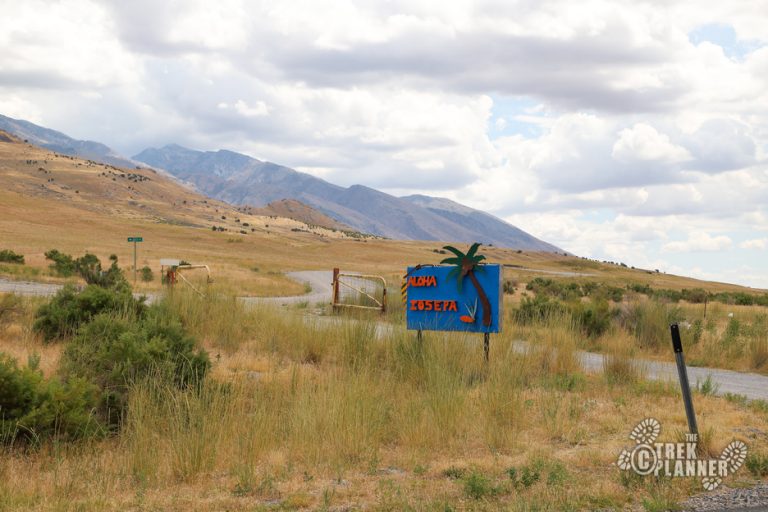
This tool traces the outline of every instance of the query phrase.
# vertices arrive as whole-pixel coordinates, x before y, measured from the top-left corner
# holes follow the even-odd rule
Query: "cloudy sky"
[[[125,155],[173,142],[197,149],[231,149],[290,166],[343,185],[360,183],[400,195],[416,192],[448,197],[495,214],[529,232],[576,254],[704,278],[768,288],[768,0],[740,1],[453,1],[396,0],[379,2],[309,1],[70,1],[0,0],[0,113],[58,129],[73,137],[102,141]]]

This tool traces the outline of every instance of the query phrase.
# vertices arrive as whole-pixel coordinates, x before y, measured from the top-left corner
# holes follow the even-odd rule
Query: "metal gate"
[[[387,296],[386,281],[382,276],[361,274],[341,273],[338,268],[333,268],[333,290],[332,305],[334,309],[343,307],[350,308],[378,310],[382,312],[386,312],[386,300]]]

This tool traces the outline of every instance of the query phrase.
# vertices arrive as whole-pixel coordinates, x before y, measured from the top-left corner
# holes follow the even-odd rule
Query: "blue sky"
[[[763,1],[653,1],[537,2],[485,0],[356,2],[326,0],[253,3],[241,0],[171,2],[167,1],[0,0],[0,113],[58,129],[74,137],[99,140],[128,155],[172,142],[199,149],[231,149],[290,166],[343,185],[360,183],[397,194],[422,193],[446,197],[495,214],[541,238],[576,254],[686,275],[768,288],[768,5]]]

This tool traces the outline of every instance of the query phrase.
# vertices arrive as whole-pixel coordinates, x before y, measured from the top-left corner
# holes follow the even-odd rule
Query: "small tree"
[[[140,271],[141,273],[141,277],[142,281],[146,282],[150,282],[153,281],[154,277],[152,269],[148,266],[144,266]]]

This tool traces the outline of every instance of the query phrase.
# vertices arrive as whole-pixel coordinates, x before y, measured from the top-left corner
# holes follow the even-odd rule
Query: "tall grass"
[[[682,310],[679,306],[654,300],[639,300],[624,305],[620,317],[622,326],[635,337],[639,347],[653,351],[659,351],[671,345],[669,325],[684,319]]]
[[[454,503],[468,492],[467,481],[435,480],[440,468],[459,461],[487,479],[493,490],[476,501],[491,510],[512,502],[521,508],[558,508],[574,500],[587,500],[592,491],[620,503],[621,489],[570,485],[568,473],[585,471],[607,477],[618,437],[653,404],[662,413],[658,395],[647,401],[640,395],[616,412],[614,400],[617,390],[583,374],[575,352],[584,335],[569,313],[561,312],[491,337],[491,359],[484,363],[481,335],[425,332],[422,342],[401,326],[362,317],[353,320],[342,317],[308,319],[289,310],[263,305],[246,307],[224,296],[199,298],[192,294],[176,294],[168,299],[190,330],[223,353],[204,383],[197,389],[181,390],[150,378],[140,381],[130,391],[127,414],[120,436],[95,445],[108,455],[86,452],[60,455],[68,466],[55,488],[42,491],[12,476],[10,483],[0,483],[0,499],[13,504],[11,508],[44,508],[38,495],[66,510],[70,501],[83,509],[144,508],[145,496],[160,497],[203,486],[208,493],[213,485],[226,502],[243,496],[249,506],[260,506],[264,500],[288,502],[285,489],[302,489],[306,494],[296,502],[329,507],[371,498],[358,488],[346,490],[340,482],[364,474],[373,479],[395,466],[407,479],[394,508],[429,508],[431,503]],[[514,486],[502,468],[564,446],[577,462],[554,478],[544,469],[540,480]],[[618,382],[637,374],[622,367],[630,356],[634,337],[624,332],[610,346],[612,331],[599,340],[619,361],[606,370]],[[50,475],[51,460],[12,458],[12,462],[0,461],[0,476],[38,473]],[[102,478],[95,489],[85,489],[78,471],[88,480]],[[99,503],[100,496],[121,495],[121,501]],[[410,499],[410,493],[423,493],[431,497],[422,501]],[[473,468],[478,459],[493,470]],[[418,478],[408,473],[414,465],[420,469]]]
[[[246,305],[232,293],[220,288],[210,289],[202,295],[187,287],[179,286],[167,292],[164,299],[172,310],[177,313],[185,328],[199,339],[215,347],[230,352],[234,351],[246,340],[252,335],[255,325],[253,316],[246,314]]]
[[[633,346],[631,336],[618,330],[615,330],[608,335],[603,360],[603,376],[610,385],[623,384],[631,384],[637,382],[640,378],[640,369],[638,364],[633,358]]]

